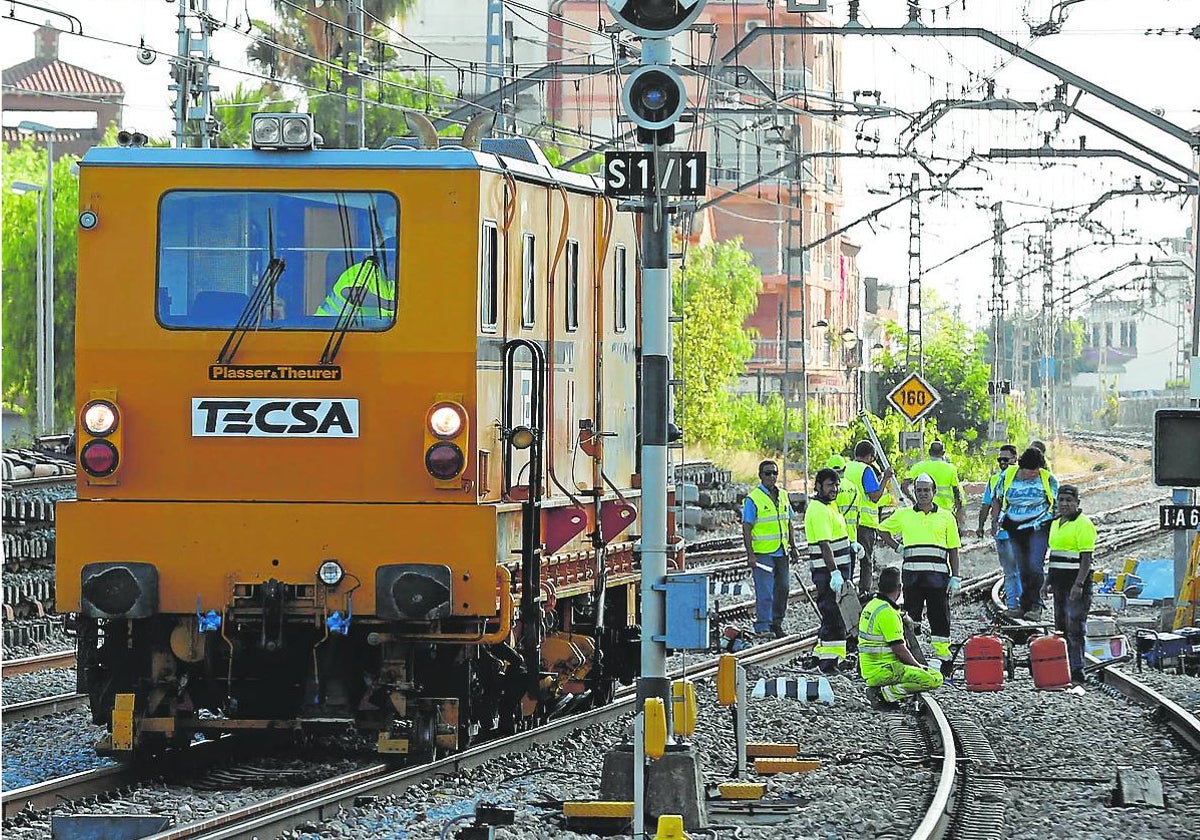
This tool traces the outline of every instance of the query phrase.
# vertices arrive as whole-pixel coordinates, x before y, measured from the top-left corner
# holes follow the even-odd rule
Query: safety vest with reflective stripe
[[[879,524],[878,515],[878,504],[870,499],[863,485],[863,478],[865,471],[869,465],[863,462],[855,460],[848,463],[842,480],[847,482],[856,490],[858,498],[858,515],[854,524],[872,528],[877,528]]]
[[[769,555],[774,554],[787,543],[789,532],[789,521],[792,515],[792,510],[785,491],[779,490],[780,504],[779,508],[762,487],[756,487],[748,494],[756,509],[755,520],[751,530],[751,542],[753,553]]]
[[[902,569],[907,572],[920,572],[925,571],[950,574],[950,550],[961,547],[956,521],[951,513],[934,505],[931,511],[923,512],[914,507],[898,510],[882,524],[882,529],[893,534],[900,534],[904,543],[902,553]]]
[[[858,634],[858,648],[861,666],[870,666],[899,661],[889,642],[903,640],[903,624],[898,610],[886,599],[876,596],[864,608],[860,614]]]
[[[916,479],[921,473],[927,473],[934,481],[936,486],[934,500],[938,506],[948,510],[952,510],[955,502],[954,488],[959,486],[957,471],[951,463],[943,459],[929,458],[913,464],[909,471],[909,478]]]
[[[349,267],[339,275],[328,295],[314,314],[321,316],[340,316],[348,298],[357,291],[363,297],[355,311],[356,316],[375,318],[391,318],[395,311],[395,284],[384,276],[377,260],[368,258]]]
[[[854,527],[858,524],[859,510],[859,490],[843,478],[835,504],[843,515],[848,527]]]
[[[809,567],[814,570],[827,568],[819,544],[824,541],[829,542],[834,558],[835,566],[849,565],[851,561],[851,547],[846,523],[836,505],[823,502],[819,499],[814,498],[810,502],[805,515],[805,529],[808,545]]]
[[[1081,554],[1088,551],[1095,552],[1097,534],[1095,526],[1087,516],[1079,513],[1076,517],[1065,522],[1060,518],[1054,519],[1051,526],[1049,540],[1049,570],[1057,569],[1078,572],[1081,562]]]

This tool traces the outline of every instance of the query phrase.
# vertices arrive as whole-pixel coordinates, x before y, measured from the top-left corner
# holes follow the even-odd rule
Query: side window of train
[[[578,329],[579,321],[579,243],[574,240],[568,240],[566,251],[565,315],[565,330],[574,331]]]
[[[616,332],[625,332],[628,326],[627,297],[626,250],[625,246],[617,245],[614,250],[614,311],[615,315],[614,324]]]
[[[536,277],[535,238],[533,234],[527,233],[523,235],[522,262],[521,327],[530,328],[534,326],[536,319]]]
[[[398,249],[399,202],[393,194],[380,191],[279,190],[221,190],[187,189],[165,193],[159,203],[157,277],[154,306],[159,323],[167,329],[229,330],[243,320],[255,330],[330,331],[348,305],[353,311],[349,331],[385,331],[396,323],[400,253]]]
[[[491,221],[485,221],[482,228],[480,254],[481,263],[480,270],[480,311],[481,329],[485,332],[496,332],[498,322],[498,278],[499,274],[498,231],[496,223]]]

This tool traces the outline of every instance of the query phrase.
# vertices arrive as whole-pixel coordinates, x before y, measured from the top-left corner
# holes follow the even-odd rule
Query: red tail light
[[[112,474],[119,464],[119,456],[117,448],[107,440],[93,440],[84,445],[80,453],[80,463],[84,470],[89,474],[96,477],[104,477]]]

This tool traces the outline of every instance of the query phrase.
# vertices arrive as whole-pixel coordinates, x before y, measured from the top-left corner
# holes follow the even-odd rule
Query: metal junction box
[[[692,573],[673,573],[667,575],[664,588],[665,594],[666,634],[664,640],[667,648],[679,650],[684,649],[707,649],[710,645],[709,602],[709,579],[707,575]]]

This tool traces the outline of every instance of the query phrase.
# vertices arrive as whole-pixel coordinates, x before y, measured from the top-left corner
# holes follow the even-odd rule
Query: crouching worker
[[[876,697],[885,702],[894,703],[905,697],[938,688],[944,681],[938,670],[921,665],[907,647],[902,616],[897,606],[902,590],[900,568],[888,567],[881,570],[878,577],[878,593],[863,609],[859,622],[859,670],[869,688],[869,693],[877,692]]]

